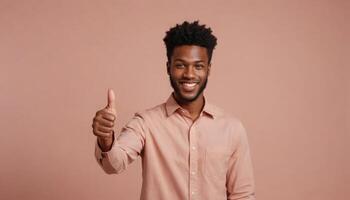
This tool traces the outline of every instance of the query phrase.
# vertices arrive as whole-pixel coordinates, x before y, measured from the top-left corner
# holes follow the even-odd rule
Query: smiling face
[[[176,100],[183,103],[189,103],[194,101],[203,96],[203,90],[205,89],[210,71],[210,66],[208,58],[207,49],[203,47],[192,45],[182,45],[174,48],[173,53],[171,57],[170,63],[167,63],[168,73],[170,78],[171,86],[173,87]]]

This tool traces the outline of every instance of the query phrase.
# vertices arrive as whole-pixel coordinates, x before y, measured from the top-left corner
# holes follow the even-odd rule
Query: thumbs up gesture
[[[111,89],[108,90],[107,106],[101,110],[97,111],[95,116],[93,119],[93,125],[92,123],[93,130],[93,134],[98,137],[98,142],[102,150],[102,151],[106,151],[110,150],[111,147],[113,142],[114,137],[113,137],[115,121],[116,119],[115,97],[114,91]]]
[[[108,99],[107,97],[108,103],[106,107],[108,111],[112,114],[116,115],[115,102],[115,95],[113,90],[111,89],[109,89],[108,92]]]

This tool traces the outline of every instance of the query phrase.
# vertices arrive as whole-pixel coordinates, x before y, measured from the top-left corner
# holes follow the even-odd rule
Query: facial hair
[[[206,88],[208,80],[208,77],[206,77],[203,83],[200,87],[197,93],[194,97],[190,98],[183,97],[178,86],[175,80],[170,76],[169,75],[170,83],[171,85],[174,90],[175,95],[181,99],[177,99],[183,103],[190,103],[196,100],[204,90]]]

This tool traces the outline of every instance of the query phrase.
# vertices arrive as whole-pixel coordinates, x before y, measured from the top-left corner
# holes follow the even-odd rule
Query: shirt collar
[[[173,96],[173,94],[171,94],[167,100],[165,104],[166,112],[168,117],[178,110],[181,109],[183,109],[176,101]],[[205,98],[205,104],[202,112],[206,114],[212,118],[216,118],[220,113],[219,109],[212,105],[207,102]]]

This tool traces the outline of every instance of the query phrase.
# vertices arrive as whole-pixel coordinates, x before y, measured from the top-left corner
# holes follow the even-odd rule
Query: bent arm
[[[145,134],[146,128],[144,120],[141,115],[135,114],[131,121],[123,128],[119,136],[113,138],[113,143],[111,149],[105,152],[101,148],[97,140],[95,144],[95,157],[98,163],[107,174],[117,174],[123,172],[141,153],[143,149],[145,141]]]

